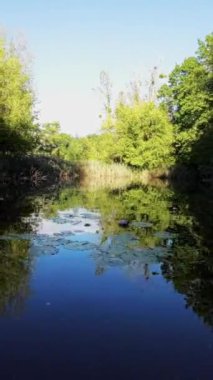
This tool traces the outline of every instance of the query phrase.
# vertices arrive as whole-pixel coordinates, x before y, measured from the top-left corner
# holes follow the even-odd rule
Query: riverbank
[[[65,161],[55,157],[39,156],[2,156],[0,159],[0,170],[1,174],[0,181],[0,186],[21,185],[25,185],[31,187],[45,187],[49,185],[54,185],[67,184],[82,180],[83,181],[94,181],[99,183],[108,181],[114,183],[114,181],[132,181],[139,179],[140,173],[131,169],[124,165],[120,164],[106,164],[101,162],[91,161],[76,161],[78,162]]]
[[[35,187],[41,187],[49,185],[64,183],[69,183],[73,181],[78,177],[78,172],[77,167],[73,163],[62,160],[54,157],[36,156],[2,156],[0,159],[0,170],[1,174],[0,179],[0,186],[23,185]]]
[[[100,187],[103,182],[105,188],[106,182],[110,185],[114,185],[115,182],[119,184],[124,184],[137,182],[138,183],[148,184],[162,181],[171,183],[175,182],[180,183],[200,183],[213,184],[213,169],[210,167],[197,167],[177,166],[169,169],[163,168],[142,171],[128,167],[126,165],[114,163],[110,164],[96,161],[76,161],[78,162],[65,161],[55,157],[41,156],[18,156],[0,156],[0,187],[15,186],[23,186],[41,188],[49,186],[70,184],[82,181],[87,184],[92,182]]]

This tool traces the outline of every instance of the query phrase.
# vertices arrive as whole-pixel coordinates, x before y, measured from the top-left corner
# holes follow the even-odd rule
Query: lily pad
[[[154,235],[154,236],[159,238],[162,239],[169,239],[177,237],[177,234],[168,232],[167,231],[163,231],[161,232],[156,232]]]
[[[150,228],[154,225],[152,223],[146,222],[141,221],[141,222],[134,221],[130,223],[130,227],[141,228]]]

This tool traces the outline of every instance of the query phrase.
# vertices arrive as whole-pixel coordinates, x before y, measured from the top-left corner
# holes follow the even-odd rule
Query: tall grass
[[[106,179],[113,178],[111,179],[120,178],[133,178],[135,174],[131,169],[124,165],[115,163],[109,164],[97,161],[85,161],[87,162],[83,162],[79,163],[80,175],[83,178],[87,177],[97,179]]]
[[[161,169],[153,171],[132,169],[123,164],[116,163],[108,164],[102,162],[96,161],[87,161],[85,162],[78,163],[78,169],[80,181],[83,186],[90,187],[98,188],[103,187],[107,187],[112,188],[116,186],[123,187],[129,184],[134,183],[149,184],[158,185],[162,182],[161,178],[166,179],[167,171]]]

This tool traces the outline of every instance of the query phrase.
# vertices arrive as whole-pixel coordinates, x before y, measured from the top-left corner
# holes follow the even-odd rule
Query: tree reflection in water
[[[18,313],[22,311],[26,299],[29,294],[29,279],[31,271],[31,258],[29,254],[29,241],[23,241],[15,240],[5,241],[1,240],[0,243],[0,313],[3,315],[13,315]]]
[[[1,235],[28,232],[35,234],[42,218],[55,218],[60,210],[66,210],[81,207],[91,211],[99,211],[101,221],[101,231],[97,231],[101,238],[101,245],[91,254],[96,264],[95,274],[99,276],[104,275],[108,268],[115,266],[122,267],[131,275],[141,275],[147,280],[151,280],[153,275],[161,271],[165,279],[172,282],[175,289],[185,296],[186,306],[192,308],[208,325],[213,326],[213,237],[212,233],[213,217],[213,200],[212,191],[207,189],[197,192],[186,192],[167,187],[135,185],[124,188],[74,188],[57,189],[51,193],[27,196],[1,197],[0,208],[0,227]],[[0,314],[17,312],[23,305],[25,300],[29,293],[29,282],[33,258],[30,249],[30,240],[0,240]],[[129,221],[129,227],[125,230],[119,227],[119,220],[124,218]],[[157,272],[151,268],[154,263],[159,265]]]

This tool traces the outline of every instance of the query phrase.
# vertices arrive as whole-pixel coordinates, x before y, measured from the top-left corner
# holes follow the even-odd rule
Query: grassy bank
[[[79,162],[78,167],[79,172],[81,178],[88,178],[96,180],[112,179],[113,180],[117,178],[132,178],[134,177],[136,173],[125,165],[121,164],[111,163],[113,164],[107,164],[103,162],[95,161],[86,161],[82,162]]]

